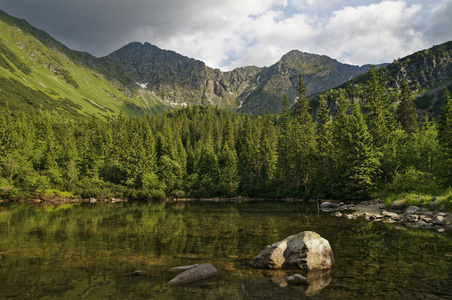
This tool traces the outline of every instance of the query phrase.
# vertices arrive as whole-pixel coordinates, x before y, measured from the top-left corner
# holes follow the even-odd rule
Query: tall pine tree
[[[441,148],[442,162],[442,176],[445,186],[452,186],[452,101],[448,88],[446,88],[443,93],[442,99],[443,101],[443,111],[440,117],[440,121],[438,131],[438,138],[439,144]]]
[[[380,149],[386,142],[389,135],[390,127],[388,120],[388,104],[384,89],[380,83],[376,68],[372,65],[370,72],[371,80],[368,82],[369,86],[366,91],[366,98],[367,102],[365,106],[368,112],[366,117],[369,130],[373,138],[374,144],[377,149]]]
[[[313,165],[314,151],[316,147],[315,132],[315,126],[309,111],[309,107],[308,100],[306,95],[307,91],[301,75],[299,75],[297,90],[296,115],[296,120],[294,130],[295,135],[294,138],[294,147],[297,155],[294,157],[295,165],[295,171],[296,189],[298,193],[301,184],[306,192],[308,191],[310,181],[313,174]]]
[[[279,179],[282,183],[285,190],[288,191],[290,187],[291,177],[293,169],[293,163],[292,159],[294,150],[291,146],[291,142],[293,139],[293,126],[292,119],[290,114],[290,110],[289,101],[287,95],[284,95],[284,108],[280,118],[278,141],[277,148],[278,159],[277,164],[277,172]]]
[[[346,195],[351,198],[358,199],[365,199],[369,197],[376,187],[374,179],[379,163],[375,156],[372,137],[368,130],[362,114],[360,105],[355,101],[352,108],[352,113],[349,118],[347,134],[348,141],[347,166],[345,176],[348,181],[347,186]]]
[[[398,122],[399,122],[403,130],[408,134],[413,134],[418,133],[418,117],[417,110],[414,104],[413,97],[408,83],[403,79],[401,83],[401,91],[399,97],[399,104],[396,113]]]
[[[331,156],[332,146],[331,118],[326,100],[324,95],[320,95],[319,101],[320,105],[317,115],[316,132],[317,149],[316,150],[317,171],[316,182],[316,189],[319,195],[331,195],[331,191],[330,186],[331,186],[332,164]]]

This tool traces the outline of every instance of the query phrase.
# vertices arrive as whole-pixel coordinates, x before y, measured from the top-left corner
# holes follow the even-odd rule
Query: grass
[[[100,73],[88,67],[69,58],[70,54],[48,48],[30,34],[0,19],[0,76],[1,84],[0,103],[9,103],[12,110],[21,110],[40,109],[46,111],[58,111],[60,115],[81,119],[85,119],[94,116],[102,118],[111,118],[121,111],[128,115],[136,115],[141,113],[130,108],[126,103],[132,103],[140,108],[144,112],[156,114],[172,109],[156,97],[143,93],[131,93],[119,85],[111,82]]]
[[[384,197],[384,203],[385,207],[389,208],[394,201],[399,200],[404,200],[407,202],[407,206],[415,206],[429,208],[430,210],[430,205],[433,201],[438,200],[439,202],[436,206],[436,210],[440,210],[442,206],[447,211],[452,211],[452,189],[448,189],[444,194],[435,196],[435,195],[424,194],[416,193],[391,194]]]
[[[56,189],[46,189],[45,191],[39,191],[39,190],[37,191],[41,193],[43,192],[47,196],[53,196],[69,198],[71,197],[75,197],[75,195],[73,193],[65,191],[61,191]]]

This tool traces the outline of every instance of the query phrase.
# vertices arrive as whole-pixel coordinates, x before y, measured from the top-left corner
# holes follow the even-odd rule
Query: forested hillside
[[[410,88],[413,92],[415,104],[418,109],[421,118],[427,115],[434,118],[439,117],[443,105],[442,96],[442,91],[447,87],[452,89],[452,41],[451,41],[414,53],[406,57],[397,59],[391,64],[378,68],[378,71],[381,83],[389,96],[389,102],[395,106],[397,103],[397,93],[401,87],[402,81],[408,83]],[[364,93],[371,75],[370,73],[365,73],[337,87],[336,89],[343,89],[350,98],[360,99]]]
[[[160,199],[166,196],[189,197],[240,196],[285,198],[290,197],[331,197],[343,199],[364,199],[386,192],[404,192],[441,193],[452,184],[451,162],[452,156],[452,104],[448,89],[443,91],[444,112],[438,124],[427,118],[419,125],[409,85],[404,82],[398,95],[399,103],[394,113],[389,110],[385,91],[373,67],[369,83],[361,101],[352,101],[342,90],[330,95],[335,104],[336,112],[331,118],[325,97],[321,97],[315,123],[310,114],[303,80],[299,77],[297,88],[298,101],[293,114],[289,109],[288,98],[281,99],[285,108],[281,115],[257,117],[244,116],[208,106],[192,106],[157,116],[127,117],[121,114],[111,121],[93,117],[88,123],[46,116],[29,115],[10,111],[8,107],[2,107],[0,115],[0,162],[2,198],[21,199],[53,194],[100,198],[117,197],[140,200]]]

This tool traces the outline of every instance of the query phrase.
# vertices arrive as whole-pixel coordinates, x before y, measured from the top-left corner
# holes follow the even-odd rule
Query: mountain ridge
[[[113,60],[127,72],[134,82],[128,82],[129,85],[139,83],[165,101],[180,105],[188,103],[193,104],[199,103],[217,105],[243,113],[261,115],[267,112],[274,113],[281,112],[283,95],[288,94],[292,105],[295,101],[296,80],[301,73],[306,84],[309,95],[327,90],[346,81],[350,78],[368,71],[369,65],[362,67],[344,64],[326,56],[302,52],[298,50],[293,50],[284,55],[279,61],[269,67],[259,67],[253,66],[241,67],[226,72],[208,67],[204,62],[181,55],[173,51],[161,49],[149,43],[132,42],[106,56],[103,60]]]
[[[186,105],[211,105],[245,114],[260,115],[267,113],[280,113],[283,107],[283,96],[287,95],[291,105],[295,102],[298,75],[301,74],[307,89],[307,96],[311,98],[320,93],[338,87],[346,88],[358,83],[365,86],[370,65],[356,66],[342,63],[328,56],[308,53],[292,49],[273,65],[266,67],[246,66],[224,72],[207,66],[203,61],[188,57],[170,50],[164,50],[149,43],[131,42],[106,56],[98,58],[86,52],[74,51],[54,39],[47,33],[30,25],[27,21],[16,18],[0,10],[0,89],[0,103],[10,102],[11,109],[35,110],[40,109],[54,113],[82,118],[96,116],[109,119],[121,111],[131,115],[155,114]],[[421,74],[415,81],[409,79],[422,107],[423,93],[430,92],[438,82],[452,76],[451,50],[443,51],[443,56],[437,57],[438,49],[451,48],[448,43],[421,51],[406,57],[384,65],[379,69],[387,86],[396,89],[402,77],[409,78],[409,73]]]

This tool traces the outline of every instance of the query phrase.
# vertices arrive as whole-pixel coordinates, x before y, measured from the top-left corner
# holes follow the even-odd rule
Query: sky
[[[294,49],[306,52],[329,56],[341,62],[355,65],[374,64],[389,62],[423,49],[452,40],[452,0],[405,0],[401,1],[341,0],[142,0],[0,0],[0,9],[16,17],[27,20],[30,24],[45,31],[71,49],[88,52],[98,57],[105,56],[131,42],[147,42],[167,50],[172,50],[186,56],[204,61],[208,66],[226,71],[238,67],[252,65],[263,67],[273,65],[285,54]]]

